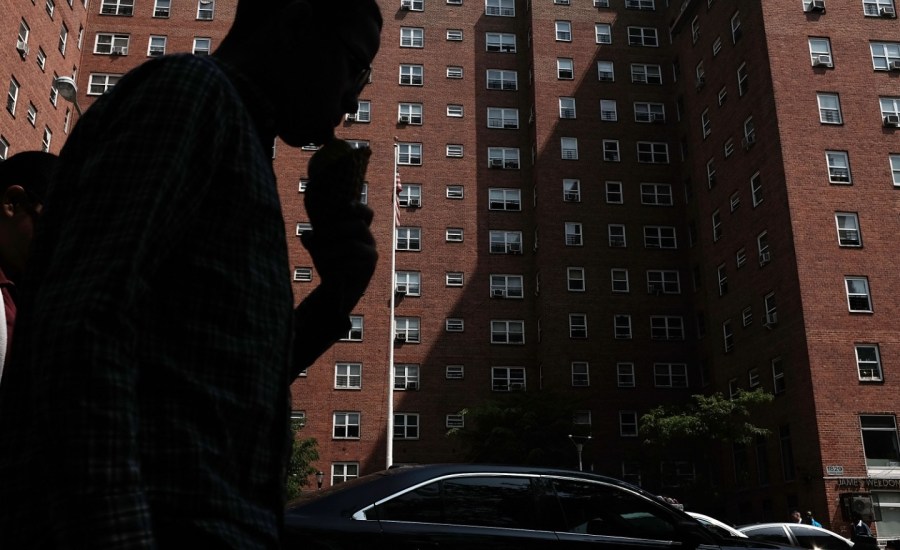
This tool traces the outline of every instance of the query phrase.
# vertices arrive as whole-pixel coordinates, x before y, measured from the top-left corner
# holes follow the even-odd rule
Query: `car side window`
[[[536,500],[531,478],[524,477],[501,476],[483,476],[479,477],[458,477],[435,482],[405,493],[378,505],[376,509],[379,521],[400,521],[524,529],[535,529],[540,523],[536,509]]]
[[[749,537],[756,540],[760,540],[778,543],[788,545],[792,545],[792,542],[782,527],[779,524],[778,526],[764,527],[742,530]]]
[[[620,488],[600,483],[554,479],[552,483],[563,511],[565,532],[659,540],[675,540],[677,531],[674,519],[659,506],[649,500]]]
[[[824,532],[813,529],[803,525],[791,525],[789,528],[797,539],[799,545],[805,548],[824,550],[845,550],[849,547],[846,543]]]

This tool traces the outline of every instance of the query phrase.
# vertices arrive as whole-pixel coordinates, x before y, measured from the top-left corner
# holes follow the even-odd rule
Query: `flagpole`
[[[390,273],[390,313],[388,383],[387,388],[387,419],[386,442],[386,468],[390,468],[393,464],[394,412],[393,386],[394,382],[395,317],[395,300],[396,294],[395,289],[396,257],[398,222],[398,194],[397,190],[399,153],[399,145],[395,139],[394,148],[393,180],[391,184],[392,228],[391,262]]]

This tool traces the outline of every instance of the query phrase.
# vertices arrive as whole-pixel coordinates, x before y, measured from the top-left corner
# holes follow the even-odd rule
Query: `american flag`
[[[394,177],[395,181],[395,185],[394,196],[392,197],[394,220],[394,225],[396,229],[400,224],[399,197],[402,191],[402,186],[399,172],[395,170]]]

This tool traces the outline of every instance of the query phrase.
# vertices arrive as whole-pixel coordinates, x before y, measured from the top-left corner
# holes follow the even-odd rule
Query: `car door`
[[[454,549],[465,550],[523,550],[556,548],[558,544],[554,531],[544,528],[545,522],[537,512],[534,476],[519,475],[457,475],[432,482],[383,501],[375,506],[375,512],[382,529],[384,546],[393,550]]]
[[[848,550],[853,547],[845,541],[825,531],[815,529],[805,525],[799,524],[797,525],[789,525],[788,528],[796,540],[796,544],[805,548],[821,550]]]

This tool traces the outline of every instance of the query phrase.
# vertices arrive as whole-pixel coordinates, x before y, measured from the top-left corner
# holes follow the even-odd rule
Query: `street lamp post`
[[[80,117],[82,113],[81,109],[77,102],[77,89],[75,81],[72,77],[64,76],[54,78],[54,86],[59,94],[61,96],[67,101],[73,104],[76,112]]]
[[[576,449],[578,461],[578,467],[579,471],[583,471],[582,455],[583,451],[584,443],[576,441],[576,439],[591,440],[593,436],[575,436],[569,433],[568,437],[572,442]]]

